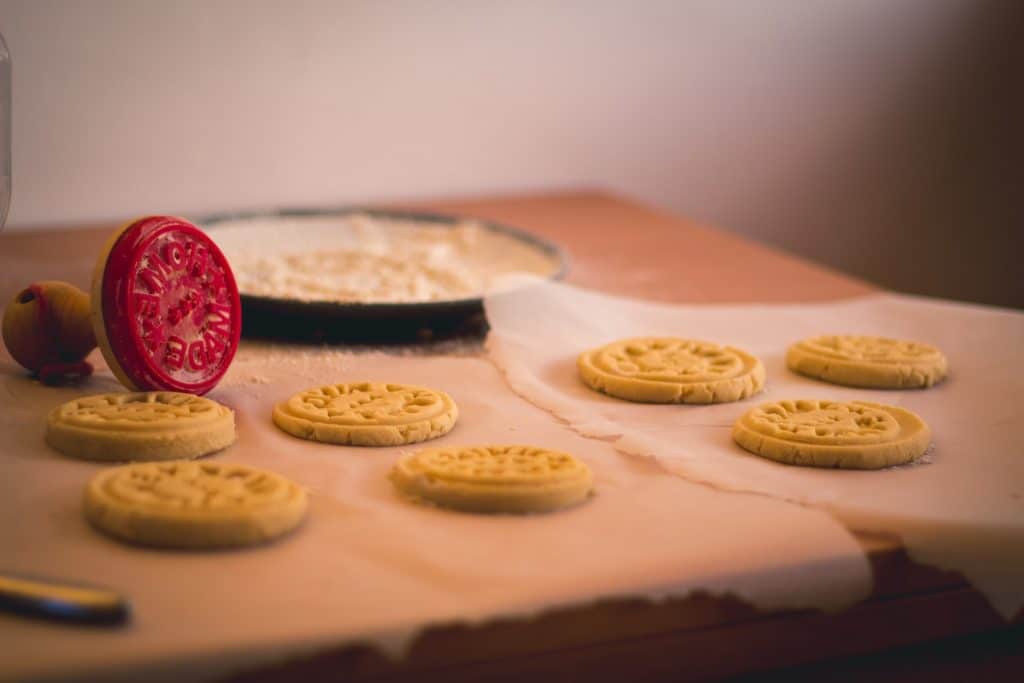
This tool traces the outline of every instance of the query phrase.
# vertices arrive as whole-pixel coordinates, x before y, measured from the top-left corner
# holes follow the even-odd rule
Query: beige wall
[[[14,57],[14,200],[8,225],[19,228],[155,212],[199,213],[232,209],[582,186],[606,187],[804,254],[893,287],[1024,306],[1024,290],[1016,271],[1022,231],[1019,169],[1009,169],[1007,135],[1022,127],[1007,105],[1024,78],[1011,35],[1020,30],[1023,3],[952,0],[764,0],[438,2],[398,0],[383,2],[0,2],[0,25]]]

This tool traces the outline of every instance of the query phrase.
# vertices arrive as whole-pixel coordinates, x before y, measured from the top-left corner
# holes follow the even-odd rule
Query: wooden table
[[[232,680],[259,681],[413,678],[417,680],[475,680],[481,677],[534,678],[553,677],[592,680],[696,680],[799,666],[783,674],[786,679],[813,678],[829,666],[829,680],[857,680],[866,675],[935,680],[955,676],[1024,678],[1024,628],[1006,626],[984,600],[957,575],[917,565],[907,558],[897,537],[852,529],[871,561],[876,583],[872,597],[841,614],[827,615],[810,611],[762,612],[734,599],[697,595],[653,605],[640,600],[619,600],[549,613],[529,621],[499,620],[479,627],[449,626],[429,629],[416,641],[407,660],[395,664],[367,648],[345,647],[271,668],[238,675]],[[401,207],[468,215],[521,227],[563,245],[570,257],[569,282],[610,293],[671,302],[812,302],[854,297],[876,291],[871,285],[764,246],[599,192],[566,192],[558,194],[394,204]],[[5,301],[33,279],[65,279],[86,287],[94,259],[113,224],[89,229],[64,229],[0,235],[0,295]],[[890,648],[985,632],[984,636],[928,645],[890,655],[866,655]],[[837,667],[812,663],[853,656]]]

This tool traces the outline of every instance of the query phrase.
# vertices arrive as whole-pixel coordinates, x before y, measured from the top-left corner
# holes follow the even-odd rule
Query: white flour
[[[525,274],[547,278],[557,274],[559,260],[534,245],[469,221],[450,224],[352,214],[329,216],[251,218],[219,223],[208,231],[230,261],[241,293],[250,295],[307,301],[387,303],[455,300],[478,297],[505,287],[510,275]]]

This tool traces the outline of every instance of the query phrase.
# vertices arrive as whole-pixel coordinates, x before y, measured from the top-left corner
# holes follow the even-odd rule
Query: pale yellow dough
[[[849,335],[824,335],[803,340],[792,345],[787,351],[787,366],[795,372],[832,383],[855,387],[889,389],[926,388],[942,380],[947,374],[948,363],[943,353],[934,346],[917,342],[869,336]]]
[[[151,461],[199,457],[225,448],[235,441],[234,413],[228,408],[209,399],[189,394],[172,392],[123,392],[77,398],[59,406],[48,414],[45,439],[48,444],[66,455],[82,459],[110,461]]]
[[[243,465],[208,461],[173,461],[169,462],[135,464],[107,469],[96,475],[86,487],[83,504],[85,517],[94,527],[111,536],[130,543],[152,546],[191,549],[223,548],[254,545],[279,537],[297,526],[307,513],[307,496],[302,488],[277,474]]]
[[[701,341],[672,338],[637,338],[619,341],[581,354],[576,362],[582,381],[592,388],[615,397],[637,402],[706,404],[738,401],[760,392],[764,386],[765,370],[759,359],[741,350]]]
[[[902,408],[861,401],[846,402],[809,400],[787,400],[763,404],[747,412],[734,425],[733,438],[743,448],[758,455],[788,464],[830,468],[876,469],[910,462],[923,454],[931,442],[931,432],[926,423],[915,414]]]
[[[525,513],[550,511],[580,503],[591,495],[593,481],[590,468],[570,454],[529,446],[515,445],[425,449],[402,457],[391,470],[390,479],[400,492],[410,497],[465,511],[495,513]]]
[[[273,411],[273,421],[281,429],[300,438],[328,443],[362,446],[391,446],[415,443],[443,436],[453,428],[458,417],[457,406],[448,394],[424,387],[400,384],[362,382],[356,383],[328,385],[303,391],[276,405]]]

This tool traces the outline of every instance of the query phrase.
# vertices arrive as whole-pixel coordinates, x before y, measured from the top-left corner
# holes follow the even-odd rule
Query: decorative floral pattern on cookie
[[[237,464],[210,462],[175,461],[171,462],[137,464],[108,469],[95,476],[87,487],[84,500],[85,516],[96,528],[120,540],[145,545],[184,548],[214,548],[252,545],[273,539],[291,530],[301,522],[307,510],[306,493],[301,487],[275,473]]]
[[[47,417],[46,442],[66,455],[89,460],[122,461],[168,460],[199,457],[226,448],[235,440],[234,415],[230,409],[207,398],[177,392],[133,392],[96,395],[75,399],[58,406]]]
[[[398,490],[408,496],[446,507],[477,512],[546,512],[580,503],[591,494],[593,481],[590,469],[582,462],[570,454],[538,447],[518,445],[480,446],[427,449],[402,457],[391,471],[390,478]]]
[[[734,424],[733,439],[745,449],[758,455],[789,464],[823,467],[874,469],[910,462],[922,455],[930,444],[931,431],[920,417],[902,408],[861,401],[846,402],[809,400],[784,400],[761,405],[749,411]]]
[[[300,392],[275,406],[272,419],[279,428],[300,438],[328,443],[368,446],[390,446],[414,443],[442,436],[453,428],[458,416],[457,406],[448,394],[424,387],[403,384],[362,382],[327,385]]]
[[[740,400],[757,393],[764,387],[765,371],[759,359],[741,350],[702,341],[672,338],[636,338],[616,342],[580,355],[576,364],[581,378],[591,388],[619,398],[639,402],[670,403],[720,403]]]
[[[787,366],[794,372],[840,385],[868,388],[897,389],[930,387],[945,378],[948,368],[947,358],[936,347],[918,342],[871,336],[849,335],[824,335],[803,340],[792,345],[787,352]]]

